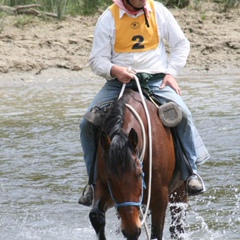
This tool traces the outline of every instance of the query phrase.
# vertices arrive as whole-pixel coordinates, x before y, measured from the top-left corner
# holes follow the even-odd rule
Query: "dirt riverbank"
[[[53,72],[57,73],[57,69],[67,69],[75,75],[84,73],[89,70],[88,63],[88,59],[92,44],[94,28],[99,14],[92,16],[67,17],[64,21],[59,21],[51,19],[47,22],[35,17],[30,19],[23,16],[6,16],[0,19],[0,80],[14,76],[30,74],[37,75],[41,74],[43,70],[55,69]],[[240,65],[240,13],[239,9],[232,9],[226,12],[221,12],[218,4],[207,4],[199,7],[197,10],[190,7],[183,9],[170,9],[176,18],[191,43],[191,52],[186,66],[182,73],[221,74],[232,74],[239,73]]]

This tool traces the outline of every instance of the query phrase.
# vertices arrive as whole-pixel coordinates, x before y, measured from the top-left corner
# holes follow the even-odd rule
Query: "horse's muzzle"
[[[141,228],[136,227],[135,232],[130,234],[130,233],[125,232],[127,231],[122,230],[123,235],[128,239],[126,240],[138,240],[139,237],[141,233]]]

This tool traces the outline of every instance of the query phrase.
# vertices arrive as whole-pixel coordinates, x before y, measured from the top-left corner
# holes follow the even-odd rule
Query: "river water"
[[[92,76],[87,79],[79,75],[71,76],[60,74],[57,78],[47,78],[41,79],[41,74],[36,80],[34,76],[27,78],[18,77],[14,80],[0,82],[0,95],[1,99],[0,114],[0,239],[9,240],[72,240],[79,239],[84,240],[97,239],[88,219],[89,208],[77,204],[81,191],[87,181],[82,151],[79,141],[79,123],[89,103],[104,81]],[[187,211],[185,239],[194,240],[200,239],[235,240],[240,239],[240,143],[240,77],[236,75],[196,76],[192,78],[185,76],[179,78],[185,101],[191,110],[197,127],[211,155],[211,159],[199,168],[199,173],[205,181],[207,192],[200,196],[190,197]],[[119,225],[114,208],[107,213],[107,233],[108,239],[123,239],[119,229]],[[168,211],[164,233],[164,239],[169,239],[169,213]],[[143,232],[141,239],[147,239]],[[0,79],[4,80],[4,75]]]

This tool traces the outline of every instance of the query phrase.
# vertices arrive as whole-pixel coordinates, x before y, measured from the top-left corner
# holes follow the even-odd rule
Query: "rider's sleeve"
[[[172,14],[166,7],[162,6],[159,4],[157,4],[157,8],[159,9],[158,19],[160,27],[160,34],[164,40],[165,39],[169,44],[170,50],[170,55],[168,59],[168,63],[165,72],[166,73],[170,74],[176,77],[179,73],[181,69],[185,66],[190,50],[190,44],[176,20]]]
[[[107,9],[99,19],[97,23],[95,28],[93,44],[92,49],[90,56],[90,66],[93,72],[98,75],[107,79],[112,79],[110,72],[113,65],[111,62],[111,55],[112,47],[111,43],[113,36],[114,25],[114,21],[112,16],[109,10]]]

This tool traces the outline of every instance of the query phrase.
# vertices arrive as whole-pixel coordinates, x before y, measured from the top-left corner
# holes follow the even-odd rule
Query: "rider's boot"
[[[90,206],[92,205],[93,197],[93,187],[89,185],[88,184],[87,189],[85,188],[83,192],[81,197],[79,199],[78,203],[85,206]]]
[[[186,183],[187,191],[189,195],[197,195],[202,193],[206,191],[203,181],[199,175],[195,174],[191,175],[187,180]]]

